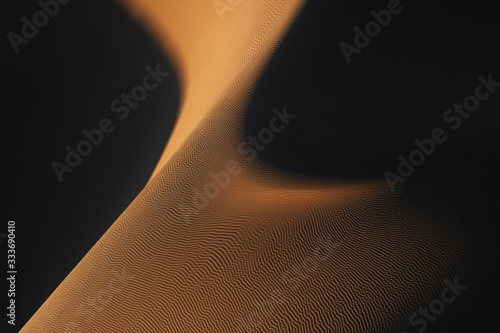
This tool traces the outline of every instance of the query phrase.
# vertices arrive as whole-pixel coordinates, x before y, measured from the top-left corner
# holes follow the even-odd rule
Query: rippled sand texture
[[[395,332],[408,317],[408,308],[425,304],[440,293],[445,279],[466,275],[472,258],[473,244],[468,231],[456,227],[453,221],[434,213],[421,210],[391,194],[383,180],[348,182],[319,182],[286,174],[255,160],[248,162],[237,150],[238,143],[243,140],[243,116],[254,85],[277,44],[304,4],[302,0],[272,1],[244,0],[221,21],[210,0],[123,0],[124,4],[139,21],[143,22],[175,61],[179,69],[183,91],[181,112],[173,134],[151,180],[134,201],[35,314],[21,332]],[[238,161],[242,173],[232,176],[230,183],[202,209],[187,219],[182,208],[191,202],[195,188],[200,190],[211,180],[209,173],[223,171],[230,160]]]

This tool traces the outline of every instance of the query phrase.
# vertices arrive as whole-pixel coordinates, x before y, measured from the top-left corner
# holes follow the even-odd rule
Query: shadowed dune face
[[[243,139],[244,112],[256,81],[275,47],[303,5],[302,1],[243,1],[221,21],[211,1],[154,1],[124,0],[125,6],[147,26],[177,63],[184,92],[180,113],[171,138],[147,186],[31,319],[21,332],[364,332],[396,332],[408,316],[407,306],[426,303],[440,294],[445,279],[467,276],[470,265],[474,260],[474,241],[468,230],[457,228],[449,218],[417,209],[392,195],[383,181],[340,181],[320,182],[283,173],[256,159],[251,161],[237,149]],[[215,184],[203,204],[193,198],[210,183]],[[212,174],[229,170],[231,175],[214,180]]]

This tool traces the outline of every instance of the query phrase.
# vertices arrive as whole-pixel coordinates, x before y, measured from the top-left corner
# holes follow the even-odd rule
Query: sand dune
[[[446,217],[424,211],[404,202],[389,191],[384,180],[321,182],[284,173],[256,159],[249,162],[236,150],[243,137],[245,107],[262,70],[281,38],[300,11],[303,1],[243,1],[221,20],[210,1],[186,0],[181,1],[123,0],[124,5],[147,27],[177,64],[181,76],[183,95],[179,118],[171,138],[148,185],[29,321],[20,332],[397,332],[409,316],[407,308],[440,294],[443,280],[466,275],[470,262],[475,259],[468,230],[460,230]],[[235,160],[242,169],[203,209],[199,209],[187,219],[180,208],[192,202],[193,193],[211,181],[210,173],[225,170],[227,162]]]

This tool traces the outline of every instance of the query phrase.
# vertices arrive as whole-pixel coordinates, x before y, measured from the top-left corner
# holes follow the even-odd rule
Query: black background
[[[339,47],[342,41],[353,44],[355,26],[362,28],[371,18],[370,11],[386,9],[387,1],[342,1],[310,0],[271,60],[256,89],[247,113],[247,133],[252,134],[267,126],[272,108],[286,106],[290,112],[300,116],[261,153],[261,158],[285,170],[319,178],[355,179],[382,178],[386,169],[396,173],[399,155],[407,156],[415,147],[412,140],[429,137],[433,128],[442,127],[450,137],[415,172],[397,194],[420,205],[458,216],[479,235],[478,250],[484,259],[467,291],[428,327],[427,332],[500,332],[497,279],[498,245],[499,154],[500,90],[494,94],[454,132],[441,120],[444,111],[474,92],[478,76],[492,73],[495,81],[500,81],[500,23],[494,2],[403,1],[403,9],[348,65]],[[181,94],[175,70],[143,28],[112,1],[74,1],[60,7],[60,13],[15,55],[6,36],[0,45],[2,124],[6,154],[3,159],[4,225],[10,220],[16,220],[17,270],[17,332],[144,187],[167,141],[177,116]],[[117,128],[60,184],[51,167],[52,160],[64,161],[66,145],[75,146],[82,139],[81,130],[96,128],[102,118],[112,118]],[[126,119],[121,122],[110,110],[110,102],[142,83],[147,65],[173,73]],[[22,16],[30,16],[40,9],[35,1],[2,1],[0,7],[0,33],[5,36],[11,31],[20,34]]]

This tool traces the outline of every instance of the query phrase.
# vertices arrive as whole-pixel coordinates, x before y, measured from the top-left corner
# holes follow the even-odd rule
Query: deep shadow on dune
[[[6,107],[2,115],[2,132],[6,134],[7,156],[12,156],[6,174],[11,191],[5,216],[17,222],[19,239],[18,260],[22,268],[18,279],[17,308],[17,327],[22,327],[88,251],[145,186],[168,140],[176,119],[181,94],[175,69],[144,29],[113,1],[74,1],[60,8],[58,14],[26,45],[21,45],[19,54],[15,54],[5,38],[3,54],[7,56],[1,63],[4,86],[2,90],[2,103]],[[65,162],[67,144],[75,149],[78,142],[85,138],[80,131],[96,129],[103,118],[111,118],[116,130],[105,135],[101,144],[70,173],[63,174],[63,183],[59,182],[51,166],[52,161]],[[158,64],[163,71],[172,73],[135,108],[126,119],[120,120],[110,107],[111,103],[123,93],[130,94],[131,88],[142,84],[148,65],[154,69]],[[20,17],[32,15],[41,8],[33,1],[28,3],[4,3],[1,22],[2,32],[19,31],[22,24]]]
[[[312,176],[332,178],[353,178],[380,177],[385,171],[397,168],[399,154],[406,155],[414,149],[413,140],[429,137],[435,127],[444,127],[443,113],[455,103],[461,103],[466,96],[472,94],[477,84],[477,76],[496,72],[497,82],[500,75],[498,61],[500,50],[495,35],[500,27],[490,7],[458,5],[449,6],[444,2],[433,3],[430,11],[430,3],[425,2],[406,4],[402,13],[394,17],[388,26],[359,54],[354,54],[350,65],[346,61],[338,44],[343,41],[353,45],[354,27],[363,25],[371,19],[370,10],[381,10],[387,2],[372,3],[339,1],[331,2],[311,0],[307,4],[275,53],[256,87],[247,114],[246,132],[253,135],[268,125],[272,108],[288,105],[291,112],[299,115],[297,120],[259,154],[261,158],[283,169]],[[494,95],[463,126],[435,155],[453,156],[465,149],[474,149],[475,144],[495,147],[494,140],[499,140],[493,125],[499,123],[500,115],[494,106],[499,106],[500,96]],[[477,143],[475,137],[485,131],[490,132],[487,139]],[[426,166],[443,163],[434,156],[425,162]],[[463,154],[461,158],[464,162],[468,157]]]

